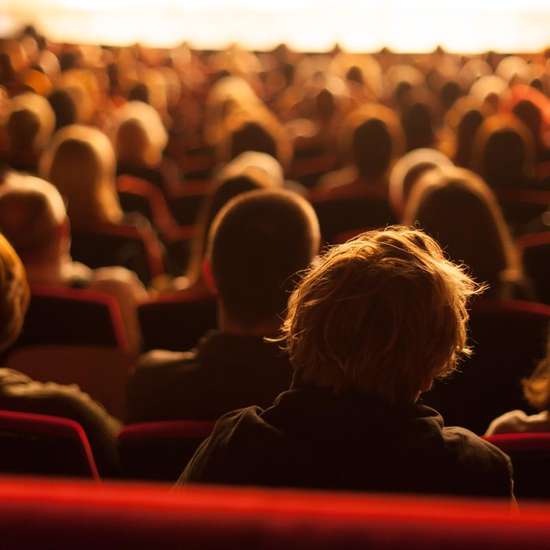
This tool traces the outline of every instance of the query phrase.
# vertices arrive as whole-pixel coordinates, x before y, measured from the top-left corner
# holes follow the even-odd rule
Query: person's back
[[[291,390],[280,395],[270,409],[251,407],[224,415],[188,465],[178,483],[217,483],[379,491],[457,494],[512,497],[511,461],[497,449],[463,428],[445,428],[438,413],[418,402],[421,393],[429,389],[434,379],[443,377],[453,371],[459,354],[470,352],[466,346],[467,298],[480,290],[462,270],[445,259],[436,242],[419,231],[396,227],[366,233],[354,240],[329,250],[317,265],[311,268],[291,296],[282,336],[295,371]]]
[[[109,415],[101,405],[95,402],[75,385],[64,385],[34,381],[23,373],[3,367],[0,363],[0,409],[58,416],[75,420],[81,424],[88,437],[101,474],[110,475],[118,473],[119,466],[116,445],[116,439],[121,423]],[[20,334],[29,300],[29,290],[23,265],[7,240],[0,233],[0,315],[3,321],[0,331],[0,352],[7,352]]]
[[[268,406],[279,393],[287,389],[290,383],[291,371],[288,359],[276,343],[265,341],[265,337],[276,335],[297,272],[307,267],[317,251],[319,243],[319,228],[312,208],[302,197],[286,191],[259,190],[245,193],[229,202],[216,217],[210,232],[207,275],[217,292],[219,330],[206,334],[194,351],[180,353],[156,350],[144,356],[130,380],[128,388],[128,422],[174,419],[214,419],[231,409],[254,404]]]

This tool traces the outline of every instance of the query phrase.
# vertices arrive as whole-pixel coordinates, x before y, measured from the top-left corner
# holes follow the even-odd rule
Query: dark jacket
[[[218,421],[212,434],[201,446],[189,463],[178,483],[199,482],[219,484],[258,485],[278,487],[318,488],[332,490],[356,490],[512,497],[512,474],[510,459],[495,447],[463,428],[443,427],[442,419],[436,411],[418,403],[400,408],[389,406],[376,398],[350,394],[339,397],[326,390],[307,388],[296,388],[281,394],[271,408],[250,407],[227,414]]]
[[[235,335],[214,331],[207,334],[199,343],[197,349],[189,352],[154,351],[144,355],[128,384],[127,403],[127,422],[136,422],[183,419],[212,420],[233,409],[251,405],[269,406],[277,395],[290,387],[291,369],[289,361],[276,344],[267,342],[260,336]]]
[[[48,415],[66,418],[76,421],[81,425],[89,440],[101,476],[114,476],[120,474],[120,467],[117,449],[117,437],[121,427],[120,422],[108,414],[104,408],[87,394],[83,392],[75,385],[63,385],[51,382],[41,382],[33,380],[26,375],[12,369],[0,368],[0,409],[14,411]]]

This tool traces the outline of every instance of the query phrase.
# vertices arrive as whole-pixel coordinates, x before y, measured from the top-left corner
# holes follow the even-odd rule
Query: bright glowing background
[[[550,0],[242,0],[0,0],[0,34],[5,34],[23,22],[33,22],[52,39],[62,41],[127,44],[139,41],[152,45],[171,46],[185,39],[196,47],[217,48],[236,41],[250,48],[265,49],[284,41],[297,48],[313,51],[329,49],[336,41],[349,50],[370,51],[386,46],[398,51],[427,51],[439,44],[452,51],[469,52],[491,49],[506,51],[535,51],[550,45]]]

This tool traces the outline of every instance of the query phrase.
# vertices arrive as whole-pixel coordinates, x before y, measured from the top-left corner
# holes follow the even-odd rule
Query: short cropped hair
[[[212,274],[223,306],[228,316],[242,326],[253,327],[259,323],[282,319],[290,292],[295,283],[295,275],[308,266],[319,249],[320,235],[317,218],[310,204],[296,193],[280,190],[260,190],[248,192],[232,200],[223,208],[215,219],[210,233],[208,255],[210,259]]]
[[[283,324],[281,337],[295,371],[295,383],[329,388],[336,393],[350,391],[374,395],[392,404],[414,403],[420,392],[428,387],[434,379],[443,377],[454,370],[459,356],[470,354],[467,344],[468,298],[482,290],[460,267],[447,260],[438,244],[422,231],[394,225],[383,230],[368,231],[355,239],[329,249],[316,265],[307,272],[289,299],[287,316]]]

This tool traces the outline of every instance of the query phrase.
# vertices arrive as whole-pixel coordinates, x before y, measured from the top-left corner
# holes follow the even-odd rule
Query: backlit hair
[[[55,243],[67,216],[63,201],[58,191],[54,186],[42,179],[13,172],[9,175],[5,184],[0,187],[0,230],[15,249],[24,262],[31,260],[48,250],[51,245]]]
[[[30,293],[24,268],[19,258],[5,237],[0,234],[0,351],[6,350],[18,337],[22,328],[25,314],[28,306]]]
[[[122,106],[117,114],[117,124],[115,136],[116,151],[119,162],[145,166],[155,167],[160,161],[168,140],[168,136],[159,113],[154,107],[140,101],[131,101]]]
[[[447,260],[438,244],[421,231],[394,225],[385,229],[366,232],[355,239],[329,249],[307,273],[289,299],[287,316],[283,324],[282,338],[296,372],[295,383],[331,388],[336,393],[351,391],[377,395],[391,404],[414,402],[421,391],[429,387],[434,378],[440,378],[454,371],[459,356],[471,353],[466,343],[468,314],[466,307],[469,297],[480,292],[480,288],[460,267]]]
[[[96,128],[78,125],[70,125],[58,131],[41,160],[40,167],[41,175],[55,185],[66,201],[68,214],[74,229],[91,229],[102,223],[119,223],[123,215],[116,191],[115,182],[115,159],[112,146],[106,135]]]
[[[466,264],[472,274],[478,281],[488,283],[496,294],[501,295],[507,285],[520,285],[523,277],[519,255],[495,195],[480,177],[468,170],[455,167],[441,167],[422,175],[411,195],[403,220],[404,224],[417,224],[438,241],[452,260]]]
[[[9,111],[6,127],[9,135],[15,147],[26,147],[38,151],[42,150],[50,138],[54,129],[55,123],[55,115],[48,101],[43,97],[37,94],[29,92],[14,97],[10,102],[8,107]]]

